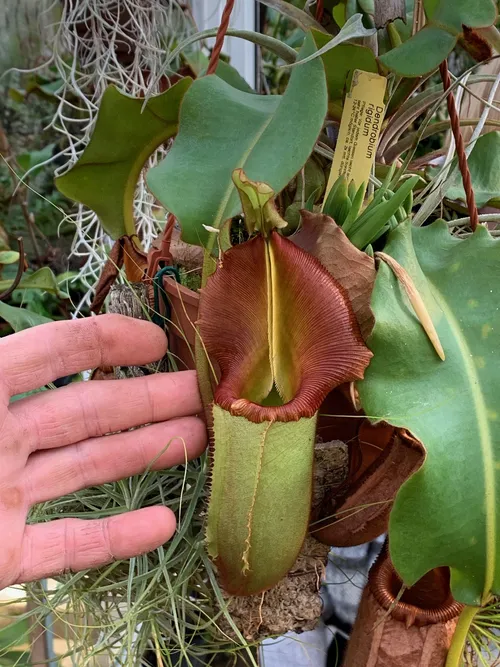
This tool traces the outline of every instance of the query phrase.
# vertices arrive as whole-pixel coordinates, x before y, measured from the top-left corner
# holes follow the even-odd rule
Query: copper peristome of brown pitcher
[[[343,667],[444,667],[451,642],[463,605],[455,601],[450,591],[450,573],[447,567],[436,568],[430,571],[412,587],[407,589],[400,595],[402,583],[393,566],[386,545],[369,573],[368,583],[363,593],[356,621],[352,631]]]

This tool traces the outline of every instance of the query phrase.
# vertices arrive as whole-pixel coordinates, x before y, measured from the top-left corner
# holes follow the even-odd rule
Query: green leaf
[[[41,169],[34,169],[36,166],[46,162],[52,158],[55,144],[51,143],[40,150],[36,150],[21,154],[17,158],[18,163],[24,171],[33,170],[32,174],[37,173]]]
[[[500,131],[489,132],[478,138],[468,159],[470,172],[477,205],[481,207],[487,205],[489,201],[500,198]],[[450,186],[445,193],[447,198],[465,200],[465,193],[460,172],[456,168],[450,182]]]
[[[325,69],[328,91],[330,101],[342,99],[346,91],[349,89],[353,70],[358,69],[368,72],[378,73],[377,61],[373,53],[369,48],[355,44],[341,44],[322,54],[322,58]],[[327,44],[330,40],[329,36],[317,31],[312,31],[316,45],[320,48]]]
[[[255,93],[253,89],[233,66],[221,59],[217,66],[215,74],[235,88],[244,92]],[[183,55],[186,61],[194,74],[198,77],[205,75],[209,62],[209,58],[201,51],[199,50],[192,53]]]
[[[320,48],[315,52],[302,59],[298,59],[295,63],[287,65],[284,67],[292,68],[309,62],[314,59],[327,53],[336,47],[352,39],[363,37],[370,36],[376,33],[375,28],[366,29],[363,24],[362,18],[362,14],[356,14],[350,17],[336,36],[332,37]]]
[[[339,27],[342,28],[346,21],[346,7],[344,3],[339,3],[333,8],[332,13],[333,18]]]
[[[322,26],[309,14],[290,3],[285,0],[261,0],[261,3],[275,10],[293,22],[305,31],[311,28],[314,28],[322,32],[326,32]]]
[[[222,60],[219,61],[215,74],[228,83],[234,88],[245,92],[255,94],[254,90],[240,74],[237,70],[228,63]],[[206,74],[204,70],[202,74]]]
[[[253,31],[239,30],[229,28],[226,33],[227,36],[237,37],[253,43],[274,53],[280,57],[286,62],[295,62],[297,55],[296,51],[290,45],[270,36]],[[197,42],[210,38],[216,37],[219,28],[215,28],[199,32],[189,36],[178,45],[169,55],[164,66],[164,70],[168,69],[169,65],[173,62],[182,54],[185,59],[189,57],[185,52],[188,47]]]
[[[380,62],[389,69],[403,76],[412,77],[421,76],[435,70],[439,65],[449,54],[456,44],[457,36],[450,33],[438,27],[427,26],[398,47],[379,57]]]
[[[57,275],[56,279],[58,284],[61,285],[68,282],[72,281],[79,275],[79,271],[67,271]]]
[[[61,291],[56,278],[52,271],[49,267],[44,267],[30,274],[24,274],[19,284],[15,289],[36,289],[41,290],[55,294],[63,298],[67,298],[67,295]],[[10,287],[12,283],[12,280],[0,280],[0,293]]]
[[[176,216],[181,225],[183,238],[187,243],[205,245],[209,234],[202,225],[220,228],[224,222],[241,211],[241,204],[231,177],[235,168],[243,168],[251,180],[266,182],[276,192],[282,190],[305,163],[313,148],[322,126],[327,106],[327,90],[322,62],[318,59],[294,70],[284,96],[258,96],[236,90],[216,76],[209,76],[196,80],[187,94],[181,109],[179,133],[171,150],[162,163],[148,172],[147,181],[151,190],[164,206]],[[302,58],[315,49],[312,36],[308,35],[301,53]]]
[[[185,78],[160,95],[150,98],[147,103],[142,99],[130,97],[121,93],[114,87],[109,87],[104,94],[91,140],[76,164],[64,175],[56,179],[56,186],[66,196],[82,203],[96,212],[104,229],[114,240],[124,235],[132,235],[136,233],[133,214],[133,203],[135,188],[145,162],[158,146],[177,133],[179,106],[193,79]]]
[[[303,42],[305,36],[304,31],[300,28],[295,28],[285,40],[284,40],[287,45],[295,49],[299,49]],[[325,33],[320,33],[323,34]]]
[[[15,251],[6,250],[4,251],[0,251],[0,265],[5,264],[3,265],[17,263],[19,260],[19,252]]]
[[[15,307],[0,301],[0,317],[6,321],[12,328],[16,332],[42,324],[52,322],[52,320],[39,314],[20,307]]]
[[[420,176],[413,176],[404,182],[395,193],[391,193],[389,199],[377,204],[371,203],[353,225],[346,233],[353,244],[360,249],[373,242],[380,236],[380,231],[403,204],[420,179]]]
[[[468,0],[425,0],[424,4],[429,23],[425,27],[398,47],[381,56],[379,60],[389,69],[401,75],[411,77],[424,75],[436,69],[439,64],[450,54],[463,30],[464,25],[470,28],[489,27],[496,21],[497,12],[493,0],[477,0],[473,3]]]
[[[500,529],[500,405],[500,311],[496,286],[500,261],[500,245],[483,226],[465,240],[453,238],[442,220],[427,227],[413,228],[406,222],[391,233],[385,250],[408,271],[430,314],[445,352],[445,362],[440,360],[414,314],[404,290],[388,267],[380,263],[372,299],[376,323],[369,344],[375,355],[358,390],[366,413],[410,430],[426,446],[427,458],[421,469],[401,487],[392,512],[389,529],[391,557],[404,582],[410,586],[432,568],[443,565],[451,566],[453,595],[461,602],[478,606],[490,592],[500,594]]]
[[[475,0],[472,2],[469,0],[424,0],[424,6],[428,19],[433,23],[442,25],[453,31],[457,34],[462,32],[462,26],[464,25],[470,28],[476,28],[487,27],[491,25],[496,21],[497,13],[495,3],[491,0]]]

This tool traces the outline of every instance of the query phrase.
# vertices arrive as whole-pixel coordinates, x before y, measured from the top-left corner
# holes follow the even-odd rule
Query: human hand
[[[131,557],[155,549],[171,537],[177,524],[173,512],[164,506],[149,507],[98,520],[62,519],[26,526],[26,517],[31,506],[87,487],[117,480],[143,472],[163,449],[153,468],[158,469],[181,463],[202,453],[206,445],[205,425],[195,415],[202,410],[195,373],[190,371],[151,375],[133,379],[75,383],[53,391],[46,391],[9,403],[10,397],[38,388],[60,377],[103,365],[140,365],[160,359],[166,352],[166,337],[157,325],[117,315],[104,315],[98,317],[53,323],[40,326],[0,339],[0,589],[12,584],[35,580],[69,570],[76,571]],[[151,422],[144,428],[101,437],[105,435]]]

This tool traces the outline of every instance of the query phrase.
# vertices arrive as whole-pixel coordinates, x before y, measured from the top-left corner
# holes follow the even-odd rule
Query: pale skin
[[[199,456],[206,447],[205,424],[196,416],[202,409],[195,373],[190,371],[152,375],[124,380],[80,382],[11,402],[11,397],[43,386],[57,378],[103,365],[142,365],[159,359],[166,353],[167,341],[161,329],[154,324],[117,315],[102,316],[43,325],[0,339],[0,588],[65,572],[101,566],[116,559],[124,559],[153,550],[168,540],[177,528],[173,511],[163,506],[149,507],[98,520],[60,519],[40,524],[26,525],[27,514],[33,505],[91,486],[118,480],[143,472],[160,453],[152,468],[165,468]],[[126,430],[144,424],[150,425],[131,431]]]

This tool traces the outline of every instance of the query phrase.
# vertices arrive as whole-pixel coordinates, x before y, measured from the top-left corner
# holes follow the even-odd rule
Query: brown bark
[[[390,22],[399,18],[406,22],[406,11],[405,0],[375,0],[375,11],[374,18],[376,29],[383,28]]]

